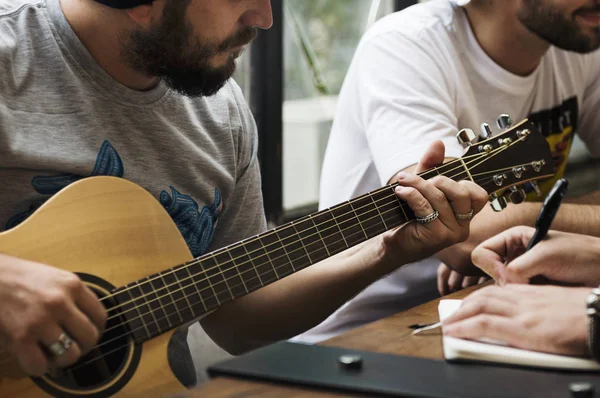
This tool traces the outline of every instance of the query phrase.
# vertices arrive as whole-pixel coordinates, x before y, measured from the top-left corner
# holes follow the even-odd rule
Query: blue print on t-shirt
[[[205,253],[212,241],[216,224],[221,208],[222,200],[220,192],[215,188],[213,206],[204,206],[200,212],[198,203],[189,196],[181,193],[171,186],[171,195],[163,190],[160,195],[160,201],[176,224],[194,256],[199,256]],[[108,141],[104,141],[97,157],[95,166],[90,176],[103,176],[124,177],[124,165],[119,155],[115,149]],[[63,174],[54,176],[37,176],[32,179],[32,186],[39,194],[51,196],[73,183],[86,177],[73,174]],[[12,217],[6,224],[6,229],[10,229],[18,225],[29,217],[44,202],[40,200],[40,204],[33,205],[27,210]]]
[[[221,193],[215,188],[214,195],[214,201],[211,207],[206,206],[200,211],[197,203],[189,196],[183,195],[174,188],[170,186],[171,194],[166,191],[162,191],[160,195],[160,201],[175,222],[186,241],[190,250],[195,257],[202,255],[206,252],[212,241],[216,223],[221,207]]]

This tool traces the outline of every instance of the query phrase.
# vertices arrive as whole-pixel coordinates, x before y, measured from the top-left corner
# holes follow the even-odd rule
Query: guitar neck
[[[415,215],[405,202],[397,197],[394,190],[397,184],[393,184],[221,249],[186,263],[119,288],[113,292],[114,303],[106,307],[110,312],[118,310],[137,342],[142,342],[208,314],[223,304],[246,295],[380,234],[414,219]],[[508,191],[517,203],[525,198],[525,191],[517,189],[516,185],[553,176],[552,156],[547,142],[531,122],[525,120],[508,130],[469,147],[463,157],[422,173],[421,177],[428,179],[441,175],[457,181],[468,180],[475,182],[498,200],[497,191]],[[506,201],[498,203],[506,205]]]
[[[129,323],[138,342],[142,342],[180,326],[211,312],[223,304],[248,294],[396,227],[414,219],[415,215],[405,202],[401,201],[394,192],[395,183],[333,207],[305,217],[211,253],[202,256],[190,262],[138,281],[116,290],[115,295],[117,302],[132,305],[138,312],[126,309],[125,321]],[[420,174],[426,179],[439,175],[446,175],[456,180],[469,179],[469,170],[460,159]]]

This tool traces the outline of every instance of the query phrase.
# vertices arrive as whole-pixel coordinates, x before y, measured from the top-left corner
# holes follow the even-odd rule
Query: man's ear
[[[125,10],[128,15],[132,21],[141,27],[145,28],[151,26],[154,22],[158,20],[162,14],[162,10],[158,4],[160,2],[155,2],[148,4],[141,5]]]

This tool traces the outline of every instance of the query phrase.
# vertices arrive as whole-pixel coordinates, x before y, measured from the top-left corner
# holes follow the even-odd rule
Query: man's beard
[[[186,10],[190,0],[175,0],[167,3],[164,10],[163,19],[160,25],[145,31],[137,30],[129,32],[123,37],[122,57],[133,68],[147,75],[162,78],[169,87],[188,97],[210,96],[216,94],[233,75],[236,68],[236,59],[240,53],[231,53],[224,66],[214,67],[209,64],[211,59],[235,47],[247,44],[257,35],[256,28],[246,28],[221,43],[203,43],[193,35],[193,28],[186,19]]]
[[[524,5],[518,16],[520,20],[528,30],[555,46],[568,51],[572,51],[580,53],[587,53],[595,50],[600,47],[600,28],[595,30],[594,34],[590,36],[583,33],[576,20],[577,13],[584,11],[589,12],[596,12],[600,11],[600,6],[590,8],[580,9],[570,18],[560,13],[560,11],[544,4],[544,0],[523,0]]]

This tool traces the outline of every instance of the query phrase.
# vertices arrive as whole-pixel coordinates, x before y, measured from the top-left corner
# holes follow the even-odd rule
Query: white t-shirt
[[[594,128],[600,125],[600,86],[597,75],[600,70],[600,52],[582,55],[551,47],[535,72],[526,77],[517,76],[501,68],[479,46],[463,9],[449,0],[433,0],[383,18],[367,32],[358,47],[341,92],[338,107],[326,153],[322,173],[320,207],[325,208],[378,188],[385,184],[399,171],[416,163],[431,142],[438,139],[446,143],[446,157],[461,157],[464,151],[454,137],[461,128],[477,128],[483,121],[493,125],[500,114],[508,112],[516,122],[528,116],[537,124],[559,159],[558,174],[563,173],[573,135],[576,131],[594,155],[600,155],[600,134],[594,134]],[[436,296],[436,271],[440,260],[430,258],[423,261],[405,266],[370,286],[315,328],[295,338],[296,341],[315,342],[328,338],[360,325],[403,310]],[[559,150],[555,145],[562,141],[568,143]],[[542,189],[549,189],[553,182],[548,182]]]

